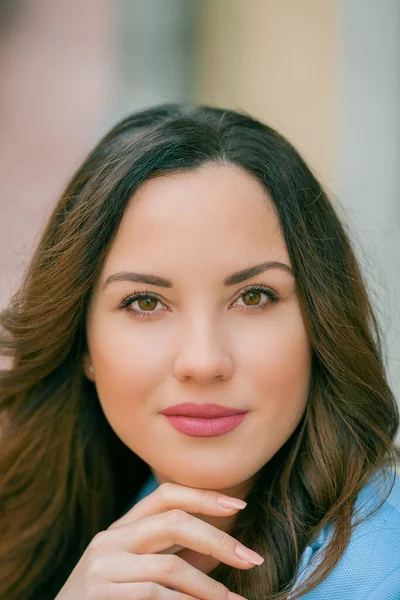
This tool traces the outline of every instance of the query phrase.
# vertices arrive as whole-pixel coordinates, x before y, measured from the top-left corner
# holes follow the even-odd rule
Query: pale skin
[[[112,428],[126,445],[148,463],[159,484],[174,484],[174,502],[158,503],[158,511],[166,518],[154,522],[154,541],[148,532],[148,544],[139,545],[140,529],[133,538],[131,528],[154,509],[154,492],[133,508],[105,534],[119,533],[119,548],[136,555],[147,554],[150,566],[152,553],[176,553],[164,558],[179,560],[191,570],[190,581],[203,577],[222,561],[240,567],[221,556],[221,544],[232,549],[236,542],[229,535],[238,510],[225,513],[204,509],[205,499],[221,494],[245,500],[257,473],[289,438],[303,415],[308,395],[311,366],[311,351],[300,308],[288,253],[270,197],[257,179],[235,165],[210,165],[191,171],[170,174],[147,181],[135,193],[127,209],[90,299],[87,326],[88,351],[83,360],[85,375],[95,382],[101,406]],[[180,402],[212,402],[249,411],[240,425],[228,434],[207,438],[192,437],[175,430],[161,413],[167,407]],[[228,590],[217,588],[208,597],[206,588],[182,589],[164,579],[155,597],[165,599],[177,589],[194,597],[226,598]],[[170,280],[170,287],[128,280],[107,281],[112,275],[123,272],[151,274]],[[265,262],[276,264],[243,281],[225,286],[225,280],[234,273]],[[144,295],[120,309],[121,301],[135,292]],[[177,527],[171,526],[170,509],[179,509]],[[123,581],[138,582],[134,572]],[[268,290],[272,291],[277,301],[271,301]],[[185,490],[194,494],[189,502]],[[146,316],[134,314],[133,308]],[[157,535],[164,543],[156,543]]]

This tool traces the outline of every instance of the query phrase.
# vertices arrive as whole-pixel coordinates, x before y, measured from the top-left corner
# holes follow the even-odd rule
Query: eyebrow
[[[276,261],[265,262],[236,272],[227,277],[224,281],[224,286],[231,286],[240,283],[268,270],[277,268],[287,272],[294,276],[292,269],[286,264]],[[152,274],[129,272],[124,271],[112,274],[107,279],[104,284],[103,289],[112,282],[119,281],[127,281],[136,282],[167,288],[173,288],[173,282],[166,278]]]

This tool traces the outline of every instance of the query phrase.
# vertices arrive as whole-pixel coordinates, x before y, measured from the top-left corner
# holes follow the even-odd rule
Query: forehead
[[[125,212],[106,263],[107,269],[133,266],[134,262],[160,272],[160,266],[169,267],[191,261],[192,268],[213,265],[217,264],[236,267],[248,261],[253,264],[267,260],[288,260],[288,255],[274,206],[264,186],[254,177],[239,167],[228,165],[205,165],[195,170],[178,172],[150,179],[137,190]]]

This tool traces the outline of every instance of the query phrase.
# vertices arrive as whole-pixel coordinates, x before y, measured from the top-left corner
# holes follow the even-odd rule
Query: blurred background
[[[65,184],[95,142],[120,118],[142,107],[170,101],[205,103],[247,111],[277,129],[297,147],[326,189],[339,212],[351,229],[353,242],[363,266],[386,339],[390,382],[400,399],[400,0],[0,0],[0,301],[3,308],[18,283],[49,214]]]

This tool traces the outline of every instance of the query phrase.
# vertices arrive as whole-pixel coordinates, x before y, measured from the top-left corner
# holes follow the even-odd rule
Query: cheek
[[[269,431],[281,429],[290,431],[296,426],[303,412],[308,396],[311,371],[311,351],[308,339],[298,307],[296,309],[282,313],[270,320],[263,336],[257,336],[251,345],[249,338],[247,347],[253,350],[242,357],[243,367],[252,397],[256,401],[255,409],[259,411],[260,417],[267,426]]]
[[[119,436],[126,442],[124,431],[129,430],[130,438],[135,437],[137,433],[146,429],[146,419],[151,417],[157,409],[149,400],[160,382],[164,381],[168,374],[169,365],[165,348],[166,344],[155,343],[153,336],[149,335],[145,324],[141,327],[130,327],[129,318],[111,323],[112,319],[104,319],[103,321],[99,318],[89,340],[93,361],[96,366],[96,387],[100,403],[109,422]]]

